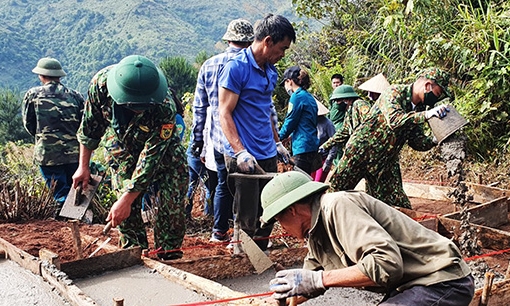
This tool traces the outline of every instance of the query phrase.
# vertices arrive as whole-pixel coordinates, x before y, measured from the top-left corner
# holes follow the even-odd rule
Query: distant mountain
[[[49,56],[57,58],[62,64],[68,74],[62,82],[84,93],[91,78],[97,70],[107,65],[118,62],[123,57],[132,54],[143,54],[157,63],[166,56],[183,56],[191,62],[200,51],[205,51],[209,54],[219,53],[226,46],[220,41],[230,20],[237,18],[246,18],[253,23],[268,13],[282,14],[292,21],[298,21],[293,14],[290,0],[231,0],[200,1],[148,0],[58,0],[54,1],[32,0],[0,0],[0,19],[3,25],[0,30],[0,87],[16,88],[22,91],[39,84],[37,79],[31,71],[40,57]]]

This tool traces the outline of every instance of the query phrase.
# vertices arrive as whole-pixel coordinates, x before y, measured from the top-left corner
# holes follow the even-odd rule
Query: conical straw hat
[[[329,111],[328,108],[325,107],[319,100],[315,99],[316,102],[318,107],[318,112],[317,114],[318,116],[325,115],[330,112]]]
[[[381,93],[387,88],[391,85],[390,84],[381,72],[379,74],[373,77],[362,84],[358,87],[359,89],[371,92],[377,93]]]

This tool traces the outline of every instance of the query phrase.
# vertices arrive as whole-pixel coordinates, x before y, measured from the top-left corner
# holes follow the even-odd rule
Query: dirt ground
[[[188,222],[188,232],[185,237],[182,248],[184,255],[182,259],[164,262],[180,269],[212,280],[241,277],[255,273],[254,269],[246,255],[234,255],[232,249],[227,248],[226,243],[213,243],[209,242],[210,233],[205,229],[212,224],[210,218],[195,216],[195,222]],[[62,262],[77,260],[71,228],[70,224],[64,221],[44,220],[35,220],[29,222],[0,224],[0,237],[38,258],[40,249],[45,248],[58,254]],[[285,235],[281,228],[277,225],[273,231],[272,246],[269,250],[269,257],[273,262],[277,262],[286,267],[299,265],[306,254],[305,244]],[[89,256],[105,238],[102,234],[103,225],[97,224],[80,224],[80,233],[84,257]],[[434,201],[416,198],[411,198],[412,205],[415,210],[428,213],[443,214],[455,211],[453,204],[447,201]],[[504,274],[508,265],[509,255],[503,254],[483,259],[490,268],[499,273]],[[110,243],[114,247],[118,241],[119,233],[115,228],[110,231],[112,239]],[[94,256],[99,256],[109,251],[102,249]],[[149,241],[152,245],[152,236],[150,232]],[[100,238],[97,242],[93,243],[96,238]],[[485,253],[494,250],[484,250]],[[155,254],[148,257],[155,258]]]
[[[184,255],[182,259],[164,262],[183,270],[212,280],[238,277],[256,273],[245,254],[234,255],[232,249],[227,248],[226,244],[209,242],[212,218],[203,216],[199,205],[194,205],[193,220],[188,222],[186,234],[182,248]],[[62,221],[34,221],[19,223],[6,223],[0,224],[0,237],[35,256],[39,256],[39,249],[46,248],[58,254],[62,262],[72,261],[76,259],[76,254],[70,224]],[[454,186],[456,178],[448,178],[446,171],[439,162],[430,162],[431,158],[423,153],[407,152],[401,160],[401,167],[404,180],[439,185]],[[305,244],[287,236],[277,224],[273,232],[272,246],[269,250],[269,255],[272,261],[280,263],[285,267],[295,266],[301,263],[306,253]],[[80,232],[84,256],[89,256],[105,238],[102,234],[103,225],[97,224],[92,225],[80,224]],[[416,198],[411,198],[413,209],[422,212],[440,214],[444,214],[456,211],[454,205],[448,201],[434,201]],[[508,189],[508,183],[502,178],[501,171],[486,171],[482,177],[474,169],[468,169],[467,180],[473,182],[491,183],[498,182],[498,187]],[[492,270],[505,274],[510,256],[502,254],[484,259]],[[118,241],[119,233],[114,228],[110,233],[113,238],[110,243],[114,247]],[[109,252],[102,249],[96,256]],[[152,244],[152,234],[149,232],[149,243]],[[510,230],[510,225],[506,225],[503,230]],[[483,250],[489,252],[494,250]]]

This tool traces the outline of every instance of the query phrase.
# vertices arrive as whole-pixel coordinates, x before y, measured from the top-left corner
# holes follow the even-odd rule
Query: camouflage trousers
[[[154,214],[153,226],[154,236],[154,248],[163,251],[180,248],[184,238],[186,226],[185,217],[186,196],[188,185],[188,174],[185,154],[182,158],[172,158],[172,166],[164,169],[164,173],[161,173],[153,184],[157,188],[150,188],[157,191],[153,197],[155,200],[157,209],[152,211]],[[148,249],[148,242],[146,228],[142,218],[142,199],[144,195],[143,193],[132,203],[130,216],[118,227],[122,235],[120,242],[122,248],[127,248],[133,246],[139,246],[143,249]],[[115,190],[119,190],[115,184],[113,180]]]
[[[332,174],[329,182],[331,191],[349,190],[354,189],[361,179],[365,178],[365,189],[368,194],[384,202],[389,205],[412,209],[411,204],[403,188],[400,166],[398,160],[388,165],[375,175],[369,172],[366,164],[360,155],[353,156],[350,158],[343,157],[340,161],[339,165],[332,170]]]

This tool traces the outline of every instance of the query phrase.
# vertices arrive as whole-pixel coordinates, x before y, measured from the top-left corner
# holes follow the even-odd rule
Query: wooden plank
[[[58,269],[60,269],[60,260],[59,255],[47,249],[43,249],[45,248],[39,250],[39,258],[44,261],[46,261],[53,265]]]
[[[424,213],[409,209],[400,207],[393,207],[396,209],[400,211],[429,229],[436,231],[438,230],[438,222],[437,215],[428,213]]]
[[[480,225],[475,224],[471,224],[475,229],[478,235],[478,238],[481,245],[484,248],[495,250],[505,250],[510,248],[510,233],[508,232]],[[461,226],[461,221],[453,219],[442,217],[444,216],[438,216],[439,221],[439,225],[438,232],[446,236],[448,235],[443,231],[453,234],[458,237],[461,235],[460,224]]]
[[[6,254],[6,258],[14,261],[24,268],[28,270],[37,275],[41,275],[40,268],[41,263],[38,258],[18,248],[7,241],[1,238],[0,239],[0,247],[4,250]]]
[[[467,209],[470,214],[469,222],[480,225],[496,228],[504,224],[508,223],[508,198],[502,196],[501,198],[493,200],[487,203],[478,205]],[[452,213],[443,215],[445,218],[449,218],[457,220],[461,220],[461,212]]]
[[[141,247],[135,247],[134,248],[124,249],[114,252],[70,262],[61,263],[61,270],[67,274],[71,279],[80,278],[96,274],[100,274],[106,271],[117,270],[143,263],[141,262]]]
[[[411,197],[426,198],[424,199],[439,200],[443,201],[446,200],[451,201],[451,197],[448,197],[448,193],[454,189],[451,187],[442,186],[434,185],[418,184],[416,183],[404,182],[403,185],[404,190],[407,196]]]
[[[468,187],[468,192],[474,196],[473,202],[478,203],[484,203],[498,198],[505,197],[510,197],[510,190],[503,189],[494,187],[472,183],[465,183]]]
[[[169,265],[163,264],[157,261],[143,257],[144,265],[157,271],[163,276],[171,281],[180,285],[188,289],[193,290],[206,296],[212,299],[219,299],[238,298],[246,296],[247,294],[238,292],[213,281],[178,269]],[[229,305],[247,305],[247,304],[256,306],[268,305],[259,298],[247,298],[229,302]]]
[[[41,274],[44,279],[50,284],[56,288],[60,293],[71,305],[76,306],[96,306],[98,305],[93,299],[88,296],[75,285],[74,285],[72,280],[68,278],[68,276],[53,265],[49,264],[48,262],[44,262],[41,267]]]
[[[489,301],[488,306],[493,306],[510,305],[510,280],[502,280],[504,281],[497,282],[492,285],[490,298]],[[468,306],[480,306],[480,300],[482,293],[483,289],[481,288],[476,290],[472,301]]]

